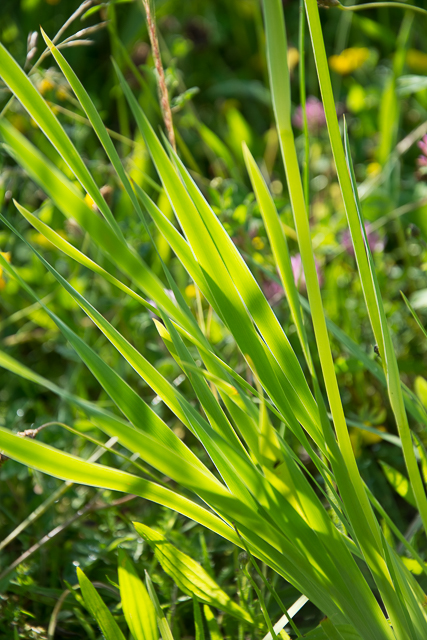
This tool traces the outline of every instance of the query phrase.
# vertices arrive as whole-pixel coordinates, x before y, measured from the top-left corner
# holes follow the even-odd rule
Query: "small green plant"
[[[5,48],[0,47],[0,75],[66,163],[67,171],[60,170],[5,119],[0,118],[0,134],[6,150],[48,195],[65,218],[75,220],[107,260],[103,266],[17,202],[18,211],[52,245],[150,310],[160,337],[192,387],[198,407],[179,391],[73,286],[31,246],[43,266],[202,447],[210,460],[204,462],[100,355],[46,305],[1,253],[0,265],[50,317],[117,407],[117,414],[96,403],[77,396],[38,375],[1,351],[0,366],[54,392],[83,412],[91,422],[176,485],[173,489],[162,482],[87,461],[0,428],[1,453],[26,465],[65,480],[130,493],[165,506],[193,519],[268,565],[320,609],[326,619],[304,637],[315,639],[422,640],[427,636],[426,595],[380,526],[376,511],[400,539],[404,539],[365,484],[357,467],[336,376],[311,241],[308,212],[291,123],[291,102],[285,26],[281,0],[263,0],[271,95],[305,279],[321,372],[315,369],[284,232],[275,205],[258,165],[246,146],[242,151],[309,373],[306,377],[291,344],[250,269],[172,145],[157,136],[118,67],[121,87],[176,217],[177,227],[141,188],[130,179],[90,97],[60,51],[43,32],[44,39],[105,150],[132,211],[152,238],[146,214],[184,267],[197,293],[200,311],[196,320],[176,280],[158,252],[164,280],[157,276],[130,245],[94,179],[50,107]],[[305,6],[332,150],[369,317],[384,371],[383,376],[398,429],[413,501],[427,530],[427,500],[406,412],[410,412],[427,425],[427,418],[402,385],[360,207],[346,128],[339,129],[316,0],[306,0]],[[124,555],[119,555],[119,579],[124,615],[135,640],[157,638],[156,622],[164,639],[171,636],[149,579],[146,589]],[[250,375],[246,378],[235,372],[210,338],[205,312],[219,322],[238,349]],[[106,638],[122,638],[110,613],[86,577],[79,570],[79,580],[85,604],[99,624]],[[311,477],[276,425],[284,425],[306,451],[319,474]],[[153,544],[167,566],[167,542],[138,524],[136,529]],[[273,627],[259,591],[266,629],[273,638],[289,623],[287,614]],[[206,600],[213,606],[236,612],[238,605],[219,593]],[[198,600],[204,600],[194,587],[197,637],[204,637]],[[425,563],[406,540],[404,545],[424,574]],[[27,244],[27,240],[2,215],[2,222]],[[239,612],[250,628],[254,621],[243,609]],[[71,172],[84,192],[66,176]]]

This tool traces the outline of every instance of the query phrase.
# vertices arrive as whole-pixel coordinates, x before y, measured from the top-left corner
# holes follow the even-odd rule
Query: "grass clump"
[[[72,102],[76,119],[92,136],[83,141],[60,121],[61,110],[45,97],[53,88],[22,69],[5,46],[0,47],[0,76],[12,95],[0,119],[0,134],[5,152],[46,195],[39,208],[13,199],[13,210],[0,215],[12,251],[0,254],[1,276],[10,313],[2,328],[24,320],[21,329],[0,353],[0,366],[24,381],[35,428],[17,434],[7,412],[0,428],[0,445],[6,478],[22,469],[6,457],[30,468],[36,495],[47,490],[43,473],[63,481],[2,542],[4,548],[47,513],[55,500],[71,494],[74,514],[1,570],[0,583],[5,593],[25,595],[24,562],[85,515],[96,514],[96,552],[90,560],[79,545],[71,545],[78,574],[64,575],[66,590],[45,589],[30,581],[30,593],[45,598],[60,597],[45,631],[50,639],[63,622],[95,639],[94,619],[105,638],[120,638],[130,631],[135,640],[184,637],[190,628],[196,637],[285,637],[420,640],[426,636],[425,592],[425,528],[427,524],[424,381],[419,377],[415,394],[400,376],[390,303],[383,295],[387,272],[374,261],[375,249],[385,251],[379,216],[368,224],[363,215],[383,189],[392,203],[399,158],[404,147],[390,114],[400,114],[398,87],[413,23],[413,11],[405,14],[382,100],[378,147],[364,184],[357,186],[359,164],[354,165],[346,117],[339,121],[329,68],[344,79],[371,61],[368,47],[343,71],[350,47],[328,61],[317,2],[306,0],[304,6],[322,102],[305,96],[312,69],[305,65],[305,13],[299,14],[299,113],[292,104],[296,53],[288,46],[284,11],[280,0],[263,0],[262,15],[250,5],[259,36],[266,44],[266,61],[274,118],[262,162],[258,162],[256,134],[233,103],[227,104],[228,137],[225,142],[203,122],[191,102],[197,91],[188,90],[166,52],[162,68],[152,5],[144,2],[161,99],[161,110],[148,91],[156,77],[138,69],[119,39],[114,4],[107,5],[115,75],[119,133],[112,136],[93,97],[67,60],[58,41],[40,32],[61,74],[61,85]],[[42,349],[53,365],[36,363],[32,353],[12,354],[23,334],[34,338],[35,327],[43,328]],[[341,245],[315,240],[313,221],[321,237],[337,224],[328,208],[342,211]],[[195,543],[194,526],[204,527],[211,545],[227,544],[228,560],[218,552],[219,571],[215,576],[204,532]],[[421,198],[385,214],[386,222],[426,206]],[[25,136],[18,125],[25,109],[38,134]],[[101,546],[113,569],[96,581]],[[381,470],[369,471],[373,447],[381,443]],[[30,306],[11,312],[12,297],[24,292]],[[23,621],[11,606],[6,612],[15,636]],[[409,261],[399,225],[395,231],[402,262]],[[357,113],[357,92],[367,92],[352,79],[352,112]],[[134,563],[144,554],[145,579],[123,549],[132,550]],[[358,343],[363,337],[375,345],[376,361]],[[406,514],[417,514],[408,536],[403,533]],[[152,126],[162,115],[169,139]],[[138,518],[126,512],[137,502],[145,505]],[[323,247],[322,266],[318,265],[313,239]],[[218,174],[206,181],[199,164]],[[322,152],[330,144],[335,170]],[[310,178],[324,160],[325,173]],[[102,162],[86,161],[87,149]],[[64,360],[68,370],[54,379]],[[267,96],[253,85],[244,90]],[[335,356],[338,343],[348,356]],[[406,144],[422,136],[420,127]],[[31,267],[20,265],[22,255]]]

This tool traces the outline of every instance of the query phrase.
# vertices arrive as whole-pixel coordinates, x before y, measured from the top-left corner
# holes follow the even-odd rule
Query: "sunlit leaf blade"
[[[173,156],[188,192],[198,211],[201,219],[215,242],[219,255],[226,266],[232,278],[233,282],[243,299],[253,319],[280,366],[291,384],[290,391],[293,399],[292,388],[298,389],[298,393],[308,413],[317,420],[317,410],[298,361],[286,336],[276,318],[261,289],[235,245],[178,157],[175,153]]]
[[[77,567],[77,575],[85,605],[99,626],[106,640],[125,640],[124,636],[117,624],[108,608],[105,604],[92,584],[81,569]]]
[[[177,456],[158,440],[153,440],[143,432],[134,431],[134,444],[129,447],[138,450],[142,458],[171,477],[175,478],[185,486],[191,488],[203,497],[229,520],[237,522],[242,533],[250,538],[257,556],[265,560],[288,578],[290,574],[283,566],[283,552],[291,563],[299,565],[299,573],[306,582],[305,592],[313,594],[313,600],[325,600],[322,606],[328,612],[332,603],[323,597],[324,591],[308,577],[313,573],[310,564],[299,551],[276,530],[267,521],[264,515],[258,514],[239,501],[220,484],[213,481],[213,476],[209,481],[205,470],[201,477],[195,467],[183,461],[182,465],[176,465]],[[61,329],[77,351],[96,373],[107,387],[118,405],[125,403],[124,408],[127,413],[129,409],[126,403],[126,391],[120,378],[110,369],[74,334],[45,307],[44,307]],[[30,289],[0,255],[0,261],[20,282],[30,295],[34,295]],[[120,429],[117,436],[126,444],[126,438]],[[140,423],[141,416],[138,410],[134,415],[136,423]],[[148,445],[139,447],[138,443],[146,441]],[[303,590],[299,585],[299,578],[295,576],[297,587]],[[151,435],[155,436],[156,428]],[[150,429],[156,425],[150,424]],[[261,535],[252,533],[256,531]],[[281,553],[276,552],[279,548]],[[319,573],[317,579],[321,578]]]
[[[332,456],[334,473],[338,482],[346,511],[360,545],[364,544],[364,550],[374,562],[378,564],[378,552],[372,550],[382,548],[378,526],[368,500],[357,466],[346,424],[332,357],[314,258],[309,225],[290,116],[290,89],[288,72],[283,73],[279,66],[278,60],[286,66],[287,45],[284,23],[283,8],[277,0],[263,0],[263,6],[266,29],[270,84],[272,92],[273,106],[275,112],[288,186],[305,277],[316,341],[324,380],[339,446],[339,451]],[[378,623],[385,637],[389,637],[389,630],[382,619],[378,616]],[[326,431],[325,435],[329,448],[336,451],[336,442]],[[385,570],[384,562],[380,561],[381,567],[380,574]]]
[[[109,158],[134,206],[138,207],[137,202],[119,156],[109,135],[95,106],[78,78],[62,54],[49,38],[42,28],[41,30],[42,35],[49,49],[71,87],[84,110]]]
[[[199,489],[210,484],[222,494],[225,490],[220,484],[199,460],[160,418],[131,388],[116,372],[103,362],[101,358],[80,338],[66,325],[48,309],[44,307],[49,314],[82,359],[104,387],[122,411],[139,430],[133,430],[133,444],[130,448],[136,448],[145,461],[157,468],[161,468],[162,472],[195,489]],[[129,446],[126,434],[120,434],[119,438],[125,446]],[[22,285],[30,294],[34,295],[29,287],[20,279]],[[180,458],[188,464],[184,467],[176,463]],[[8,266],[9,270],[16,275],[12,268]],[[0,254],[0,261],[5,261]]]
[[[130,288],[108,272],[71,244],[60,235],[41,220],[15,202],[15,205],[23,216],[27,219],[29,223],[50,241],[54,246],[70,257],[89,269],[93,271],[130,296],[137,300],[141,304],[155,313],[156,311],[155,307]]]
[[[126,96],[145,140],[169,198],[189,243],[199,263],[213,298],[213,306],[226,323],[245,357],[249,355],[249,362],[256,362],[258,375],[274,400],[291,421],[291,428],[297,431],[298,427],[292,419],[288,398],[292,400],[294,410],[321,448],[323,441],[317,423],[317,409],[297,360],[272,311],[239,254],[234,252],[233,244],[212,212],[203,218],[200,209],[200,194],[197,207],[193,201],[196,193],[188,194],[189,182],[184,185],[120,72],[116,69]],[[274,350],[274,354],[259,340],[247,310],[255,315],[272,341],[270,348]],[[286,368],[292,381],[283,374],[280,365]],[[244,278],[243,284],[237,283],[237,276]],[[234,270],[235,283],[230,275],[230,269]],[[220,243],[225,253],[219,253]],[[261,313],[261,309],[265,312],[266,318]],[[299,387],[297,394],[294,384]],[[280,363],[274,357],[279,356]],[[246,300],[244,305],[241,296]],[[227,258],[227,268],[224,262]]]
[[[144,584],[139,577],[133,564],[123,549],[119,549],[118,566],[118,573],[122,606],[126,621],[133,636],[134,640],[158,640],[158,634],[155,609]]]
[[[275,260],[291,311],[292,317],[298,332],[298,336],[308,363],[311,359],[309,353],[306,332],[303,322],[300,304],[291,264],[287,242],[273,199],[258,167],[248,148],[244,145],[243,152],[246,165],[259,206]]]
[[[157,314],[157,331],[196,395],[188,396],[173,386],[100,312],[33,248],[36,257],[109,341],[99,354],[47,307],[22,278],[23,272],[0,256],[0,267],[19,284],[58,328],[124,416],[120,417],[53,384],[0,351],[0,366],[45,387],[84,412],[91,422],[191,494],[193,499],[137,476],[95,465],[0,428],[0,450],[16,460],[57,477],[114,490],[130,492],[182,513],[250,552],[294,586],[327,617],[306,637],[342,640],[424,640],[426,625],[425,594],[409,568],[426,572],[425,563],[369,491],[360,474],[351,445],[332,358],[311,241],[310,230],[291,122],[291,98],[282,0],[263,0],[271,93],[305,277],[323,380],[318,381],[311,359],[283,230],[271,196],[253,157],[245,150],[245,159],[310,373],[306,376],[273,310],[229,235],[178,156],[160,142],[121,73],[120,82],[155,165],[183,234],[128,176],[93,103],[66,60],[46,36],[47,44],[83,107],[116,172],[125,204],[139,214],[149,239],[153,239],[139,201],[157,226],[156,243],[172,249],[196,287],[198,307],[195,317],[158,250],[154,272],[162,267],[167,288],[123,238],[105,202],[98,201],[104,218],[88,205],[77,188],[4,119],[0,119],[0,134],[6,150],[43,189],[65,217],[74,218],[103,253],[132,282],[129,286],[94,262],[39,219],[18,205],[23,216],[57,248],[113,285]],[[423,507],[414,448],[406,418],[403,395],[414,416],[425,422],[427,415],[410,391],[401,384],[358,203],[348,144],[346,157],[341,142],[316,1],[305,0],[331,140],[356,251],[363,291],[386,373],[364,353],[362,359],[370,371],[388,386],[407,460],[411,482],[394,474],[393,483],[406,498],[413,491],[417,505]],[[213,605],[240,619],[240,632],[253,622],[244,605],[239,607],[200,566],[151,529],[137,524],[174,582],[194,598],[196,634],[201,640],[205,628],[198,601]],[[90,195],[101,198],[93,180],[53,113],[6,51],[0,53],[7,79],[38,122]],[[121,582],[124,613],[135,639],[157,640],[156,617],[163,640],[173,640],[149,576],[137,602],[139,578],[131,562],[121,553]],[[183,441],[110,365],[104,355],[112,346],[148,385],[192,435]],[[244,379],[244,372],[210,343],[202,306],[207,302],[210,316],[222,322],[223,335],[257,386]],[[412,558],[414,566],[406,566],[381,528],[369,501]],[[264,594],[253,584],[271,636],[275,635]],[[314,462],[318,475],[298,456],[291,430]],[[202,607],[213,640],[221,640],[210,607]],[[86,591],[108,623],[109,618],[84,575]],[[325,386],[336,433],[331,428],[321,392]],[[358,349],[347,335],[339,338],[354,355]],[[419,456],[424,461],[425,453],[418,440]],[[133,285],[145,295],[132,292]],[[148,607],[148,619],[141,612]]]
[[[388,324],[367,236],[362,212],[357,192],[357,188],[350,151],[347,129],[345,126],[344,131],[344,139],[346,159],[355,201],[356,205],[355,209],[348,212],[349,221],[355,213],[355,218],[352,222],[354,229],[352,236],[358,237],[363,243],[368,265],[366,270],[359,269],[361,281],[366,282],[371,282],[375,297],[373,302],[366,298],[367,309],[374,306],[379,319],[381,335],[375,336],[379,342],[381,355],[387,382],[387,386],[391,405],[394,414],[400,437],[405,461],[414,497],[422,519],[425,530],[427,530],[427,497],[414,452],[413,444],[404,402],[397,360]],[[370,318],[375,314],[371,311]],[[376,331],[374,323],[372,330]]]
[[[119,470],[88,462],[39,442],[20,437],[4,428],[0,428],[0,449],[5,455],[18,461],[25,465],[58,478],[82,484],[134,494],[177,511],[214,531],[227,539],[239,545],[239,540],[233,529],[225,524],[224,521],[196,503],[160,485]]]
[[[234,616],[247,622],[253,622],[250,614],[237,604],[225,593],[200,564],[168,542],[162,534],[140,523],[133,523],[137,531],[153,548],[156,556],[166,573],[170,575],[181,590],[188,595],[194,595],[201,601],[216,607]]]
[[[412,488],[407,478],[396,469],[380,459],[380,464],[383,470],[385,476],[390,484],[397,493],[408,502],[411,506],[416,507],[416,503]]]
[[[204,604],[203,609],[208,628],[211,640],[223,640],[223,638],[218,624],[212,611],[208,605]]]
[[[188,317],[181,313],[169,296],[160,280],[156,277],[143,261],[125,242],[121,242],[106,223],[85,201],[74,185],[14,127],[7,122],[4,118],[0,118],[0,135],[7,144],[7,150],[25,170],[31,178],[35,180],[52,199],[63,214],[68,218],[75,219],[82,228],[88,233],[90,237],[112,261],[124,273],[150,298],[191,331],[194,327],[188,323]]]
[[[231,491],[244,502],[256,510],[256,504],[245,487],[249,487],[258,498],[263,493],[262,480],[245,450],[240,444],[239,448],[230,446],[227,441],[217,435],[231,428],[225,415],[206,382],[195,367],[195,362],[168,318],[163,316],[164,321],[172,337],[173,344],[183,365],[183,369],[189,377],[211,425],[212,429],[200,423],[194,425],[197,434]],[[193,373],[187,372],[186,367],[187,362],[191,365]]]
[[[98,207],[113,230],[116,236],[122,239],[123,235],[108,206],[96,184],[77,151],[66,134],[56,117],[43,98],[20,67],[4,47],[0,43],[0,75],[4,81],[55,147]]]
[[[399,596],[391,582],[390,573],[380,530],[367,496],[356,462],[347,428],[332,356],[314,259],[309,225],[289,110],[290,87],[288,77],[279,70],[277,58],[286,66],[287,41],[283,27],[284,17],[282,5],[278,0],[263,0],[264,15],[266,28],[270,83],[285,170],[305,277],[317,346],[325,384],[342,459],[333,457],[333,468],[347,515],[355,536],[377,583],[396,629],[401,629],[403,639],[404,615]],[[329,76],[316,0],[306,0],[309,25],[319,74],[319,64],[323,74]],[[383,616],[377,611],[374,636],[390,638],[390,630]],[[337,121],[332,92],[330,88],[331,104],[325,104],[326,117],[329,126],[328,110],[333,110],[333,118]],[[358,619],[352,621],[362,636],[372,633],[373,629],[363,629]],[[336,161],[338,171],[346,171],[344,155],[341,150],[342,159]],[[335,448],[335,443],[328,440],[329,447]],[[322,95],[325,83],[321,77]],[[318,46],[322,49],[318,59]],[[349,195],[353,198],[350,186]]]
[[[226,481],[236,477],[234,472],[229,473],[226,469],[233,470],[235,465],[221,465],[224,448],[228,448],[232,456],[234,451],[224,441],[216,449],[219,453],[220,459],[213,452],[215,438],[213,433],[207,434],[203,427],[204,421],[194,410],[185,398],[180,395],[156,370],[144,357],[123,338],[119,332],[113,327],[40,256],[43,263],[95,322],[135,369],[154,389],[165,401],[176,414],[198,435]],[[134,424],[141,424],[141,417],[147,421],[147,410],[150,417],[147,422],[157,422],[159,428],[162,423],[154,413],[110,370],[109,375],[116,379],[116,386],[120,391],[116,398],[120,398],[120,408]],[[209,416],[209,406],[225,427],[226,432],[230,428],[225,416],[211,394],[204,381],[198,391],[204,392],[204,400],[203,405]],[[167,428],[161,427],[163,431],[162,439],[165,443],[175,441],[177,455],[180,449],[185,450],[180,440]],[[94,373],[102,369],[102,362],[92,353],[90,368]],[[83,344],[74,335],[71,339],[75,346],[78,342],[78,352],[82,355]],[[107,384],[111,392],[115,387],[103,375],[104,385]],[[248,494],[243,488],[242,483],[238,481],[236,487],[241,486],[243,493],[240,497]],[[135,405],[135,409],[132,414],[133,418],[129,412],[131,403]],[[89,362],[86,348],[86,355],[82,357],[88,365]],[[236,437],[240,452],[245,451]],[[193,457],[193,463],[198,462],[197,458]],[[140,410],[135,410],[139,403]],[[165,315],[165,322],[169,322]],[[171,323],[170,328],[174,331]],[[236,457],[235,463],[239,461]]]
[[[148,593],[155,608],[157,618],[157,622],[160,633],[163,640],[174,640],[174,639],[165,615],[159,601],[151,579],[149,575],[146,570],[145,574],[147,589]]]
[[[196,633],[195,640],[205,640],[205,636],[202,616],[199,603],[194,593],[193,592],[192,598],[193,596],[193,605],[194,617],[195,629]]]
[[[426,338],[427,338],[427,332],[425,328],[422,324],[420,319],[419,318],[413,307],[405,295],[404,295],[402,291],[401,294],[408,308],[417,324]]]
[[[159,447],[163,446],[163,453],[165,460],[169,458],[170,470],[174,467],[172,461],[173,457],[182,455],[192,465],[200,470],[205,469],[198,459],[144,401],[109,367],[102,360],[95,352],[64,323],[47,309],[46,310],[73,346],[77,352],[115,401],[117,405],[132,423],[141,427],[141,431],[151,431],[151,436],[159,439]],[[111,325],[54,269],[45,261],[43,257],[37,254],[41,261],[98,325],[126,358],[135,368],[141,374],[144,368],[150,372],[143,374],[145,378],[165,399],[169,398],[173,410],[186,422],[186,414],[176,398],[176,391],[137,350],[128,343],[115,328]],[[187,400],[181,399],[184,405],[189,406]],[[170,447],[169,456],[164,447]],[[192,414],[197,414],[189,409]]]
[[[386,386],[386,380],[383,369],[373,360],[367,354],[360,345],[344,332],[333,322],[327,317],[326,321],[328,329],[350,354],[357,358],[372,375],[380,381],[383,386]],[[405,403],[407,409],[416,420],[422,422],[427,426],[427,415],[425,409],[415,395],[406,385],[402,383],[402,387],[404,395]],[[309,307],[306,299],[300,295],[300,302],[305,312],[309,313]]]

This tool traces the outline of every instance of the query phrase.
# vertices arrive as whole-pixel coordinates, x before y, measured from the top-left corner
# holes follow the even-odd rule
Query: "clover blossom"
[[[316,132],[322,127],[326,125],[326,119],[324,109],[322,102],[313,96],[309,96],[306,102],[306,110],[308,129],[312,132]],[[293,125],[300,129],[303,129],[304,125],[302,106],[298,106],[293,117]]]
[[[295,256],[291,256],[291,264],[295,283],[297,287],[302,291],[306,291],[306,284],[305,275],[303,270],[302,259],[300,254],[296,254]],[[316,273],[318,278],[319,284],[321,286],[323,282],[323,277],[319,265],[315,260]]]
[[[370,224],[366,222],[364,224],[367,238],[370,249],[372,253],[376,252],[380,252],[384,250],[385,244],[385,238],[382,238],[376,230],[372,229]],[[346,229],[342,236],[342,245],[345,250],[349,255],[354,256],[354,249],[349,229]]]

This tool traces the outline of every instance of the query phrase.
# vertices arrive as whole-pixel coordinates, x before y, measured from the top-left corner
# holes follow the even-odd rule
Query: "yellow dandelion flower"
[[[332,70],[341,75],[348,75],[363,66],[363,65],[369,57],[370,53],[368,48],[360,47],[354,47],[343,50],[339,55],[334,55],[329,58],[329,65]]]

